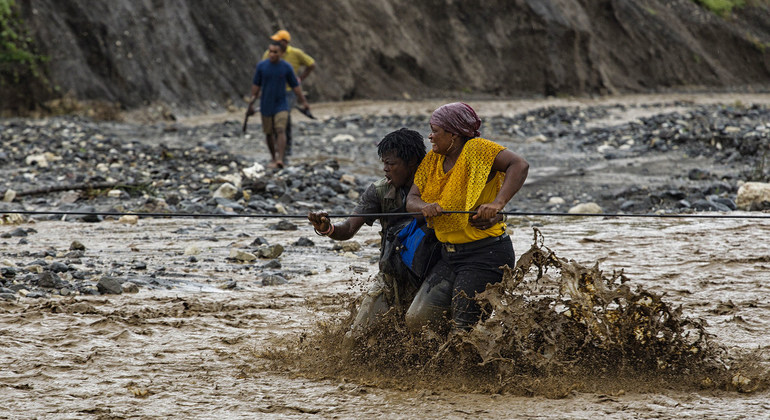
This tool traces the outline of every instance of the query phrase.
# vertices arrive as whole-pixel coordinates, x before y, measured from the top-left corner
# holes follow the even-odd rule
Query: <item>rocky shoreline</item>
[[[314,120],[295,121],[294,152],[286,169],[265,170],[266,154],[258,124],[244,137],[239,120],[192,126],[177,123],[139,124],[94,121],[78,117],[60,117],[40,120],[8,119],[0,121],[2,143],[0,196],[5,197],[0,210],[74,212],[79,214],[4,215],[0,242],[3,246],[0,297],[13,300],[21,293],[28,298],[50,295],[117,293],[135,290],[135,282],[113,276],[108,264],[82,269],[83,249],[73,237],[70,249],[15,253],[14,246],[35,240],[35,227],[12,226],[25,220],[64,220],[76,223],[97,223],[118,217],[98,213],[175,213],[221,215],[257,214],[298,215],[321,209],[334,213],[348,213],[367,185],[381,175],[375,145],[384,134],[403,126],[426,131],[428,115],[348,115]],[[532,164],[528,182],[505,210],[520,212],[568,212],[640,213],[729,212],[738,209],[738,190],[745,182],[770,182],[770,109],[767,105],[737,104],[699,104],[676,102],[632,105],[620,104],[573,107],[542,107],[511,116],[483,116],[482,135],[523,155]],[[277,257],[267,242],[255,239],[247,252]],[[274,228],[288,230],[307,223],[299,218]],[[745,210],[770,210],[770,202],[760,200]],[[122,216],[122,223],[136,223],[136,216]],[[274,277],[265,284],[283,281]],[[152,287],[151,281],[139,285]]]

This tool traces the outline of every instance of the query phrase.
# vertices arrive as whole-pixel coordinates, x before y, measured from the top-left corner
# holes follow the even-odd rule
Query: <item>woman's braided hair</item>
[[[421,162],[427,153],[422,135],[415,131],[405,128],[401,128],[386,135],[378,144],[378,156],[381,158],[386,154],[394,152],[396,156],[408,164]]]

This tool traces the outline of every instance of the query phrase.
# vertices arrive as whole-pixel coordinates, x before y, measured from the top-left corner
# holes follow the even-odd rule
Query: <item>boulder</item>
[[[747,182],[740,187],[737,194],[736,203],[737,207],[742,210],[747,210],[751,211],[762,210],[770,208],[770,183]]]

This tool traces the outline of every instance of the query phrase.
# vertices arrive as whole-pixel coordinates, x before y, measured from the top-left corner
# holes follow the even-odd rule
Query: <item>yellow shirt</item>
[[[314,59],[307,54],[302,50],[291,46],[287,46],[287,51],[283,54],[282,59],[288,62],[294,70],[296,76],[299,76],[299,71],[302,66],[309,67],[315,63]],[[266,51],[263,55],[263,59],[267,59],[270,51]],[[287,85],[287,90],[291,90],[291,87]]]
[[[483,138],[475,138],[467,141],[452,169],[446,174],[443,170],[444,156],[430,151],[423,160],[415,174],[414,183],[420,189],[421,197],[426,203],[437,202],[445,211],[474,211],[482,204],[492,202],[501,188],[505,177],[504,173],[496,172],[491,180],[487,182],[495,157],[504,147]],[[428,222],[434,229],[438,239],[443,242],[459,244],[466,243],[492,236],[501,236],[505,231],[505,224],[501,222],[488,229],[482,231],[471,227],[468,220],[469,214],[447,214],[432,218]]]

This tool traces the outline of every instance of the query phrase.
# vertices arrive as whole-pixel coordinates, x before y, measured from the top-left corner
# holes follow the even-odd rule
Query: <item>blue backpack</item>
[[[418,285],[424,280],[430,270],[441,257],[440,252],[440,243],[437,239],[433,229],[429,228],[425,222],[414,218],[410,223],[399,231],[396,236],[394,242],[394,250],[400,258],[400,262],[406,267],[414,283]]]

